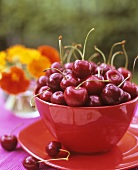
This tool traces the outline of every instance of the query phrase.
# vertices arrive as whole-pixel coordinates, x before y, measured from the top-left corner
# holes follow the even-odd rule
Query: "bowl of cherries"
[[[111,150],[121,139],[127,130],[135,113],[136,107],[138,103],[138,85],[132,82],[132,72],[124,67],[116,68],[113,64],[114,57],[118,54],[124,54],[126,57],[126,52],[124,47],[125,41],[114,44],[111,49],[108,63],[106,63],[104,55],[96,46],[94,47],[96,51],[102,54],[104,62],[97,64],[89,60],[84,60],[86,42],[89,34],[94,30],[92,29],[87,35],[84,45],[83,52],[79,49],[78,45],[69,46],[65,46],[65,48],[71,48],[71,52],[67,53],[66,57],[70,57],[70,53],[76,57],[75,61],[64,63],[62,58],[60,62],[53,63],[49,69],[44,70],[45,75],[39,77],[36,83],[35,94],[35,104],[46,126],[53,135],[65,148],[71,152],[87,154],[100,153]],[[118,52],[112,55],[111,56],[114,46],[121,44],[123,48],[122,52]],[[62,55],[62,51],[61,36],[59,39],[61,57]],[[81,57],[79,60],[74,53],[78,53]]]

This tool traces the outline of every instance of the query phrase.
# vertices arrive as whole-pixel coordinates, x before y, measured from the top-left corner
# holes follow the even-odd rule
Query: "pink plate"
[[[51,166],[52,167],[67,170],[76,170],[93,169],[100,170],[115,169],[119,170],[132,168],[136,166],[138,166],[138,138],[137,134],[132,131],[128,130],[122,139],[118,144],[118,145],[108,152],[103,154],[88,155],[74,154],[72,152],[70,158],[69,156],[69,161],[57,160],[47,162],[46,164]],[[50,158],[45,151],[45,148],[47,144],[51,141],[55,140],[55,139],[48,130],[43,123],[41,119],[22,130],[19,134],[18,139],[22,147],[30,154],[40,160],[46,159],[50,159]]]

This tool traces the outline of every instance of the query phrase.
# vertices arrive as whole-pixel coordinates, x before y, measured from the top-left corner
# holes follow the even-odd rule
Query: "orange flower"
[[[46,58],[50,58],[48,59],[52,62],[51,63],[55,62],[59,62],[60,60],[59,52],[54,48],[50,46],[44,45],[40,46],[39,45],[38,49],[41,53],[42,55],[48,57]]]
[[[25,75],[23,70],[15,66],[11,67],[9,72],[2,72],[1,75],[0,84],[1,88],[7,92],[7,93],[12,94],[17,94],[23,92],[25,92],[29,86],[30,82],[28,79],[26,79]]]
[[[43,56],[42,55],[39,59],[35,59],[30,62],[27,66],[27,68],[29,72],[33,77],[37,78],[43,75],[44,75],[44,71],[43,73],[44,69],[45,69],[50,67],[51,63],[49,59]]]

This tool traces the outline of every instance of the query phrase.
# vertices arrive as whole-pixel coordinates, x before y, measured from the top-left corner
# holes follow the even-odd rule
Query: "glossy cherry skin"
[[[85,78],[91,74],[92,70],[92,66],[90,62],[85,60],[76,60],[73,64],[72,70],[74,75],[79,78]]]
[[[61,90],[60,83],[63,77],[61,74],[62,73],[54,73],[50,75],[48,81],[48,85],[52,91],[56,91]]]
[[[109,70],[105,73],[104,78],[105,79],[110,81],[110,83],[112,83],[118,86],[122,81],[123,83],[124,78],[122,74],[118,71],[114,69],[113,70]]]
[[[51,100],[50,99],[53,93],[49,88],[48,86],[44,86],[40,88],[38,92],[40,99],[44,100],[45,101],[50,102]],[[40,93],[40,94],[39,95],[39,93]]]
[[[129,81],[125,81],[123,85],[122,89],[130,94],[132,98],[133,99],[138,96],[138,86],[135,84]]]
[[[88,97],[88,93],[86,89],[82,87],[80,87],[76,89],[77,88],[73,86],[69,86],[65,89],[64,94],[64,98],[66,102],[69,106],[75,106],[75,107],[79,106],[83,106],[86,102]]]
[[[124,95],[122,100],[122,104],[124,102],[126,102],[131,100],[131,95],[128,93],[124,91]]]
[[[62,147],[60,142],[56,141],[51,141],[46,147],[46,151],[49,156],[54,157],[60,152],[61,147]]]
[[[110,83],[111,84],[107,84],[104,88],[101,95],[103,102],[108,105],[115,105],[121,103],[122,100],[124,95],[124,91],[120,88],[115,85]]]
[[[85,87],[88,92],[89,95],[97,95],[101,94],[102,91],[105,85],[104,82],[101,82],[101,77],[98,77],[94,75],[89,76],[86,80],[85,78],[85,81],[82,86]]]
[[[70,75],[66,75],[65,78],[64,76],[60,83],[60,86],[62,90],[64,90],[69,86],[77,86],[78,84],[78,79],[74,76],[72,74],[68,74]]]
[[[72,71],[73,63],[74,62],[68,62],[70,63],[65,63],[64,66],[65,69],[71,69]]]
[[[98,73],[98,68],[100,71],[101,75],[103,75],[109,70],[111,70],[115,68],[105,63],[101,63],[97,68],[96,66],[95,73],[95,74]]]
[[[41,87],[47,85],[48,77],[46,76],[40,76],[37,81],[36,84],[39,89]]]
[[[5,150],[9,151],[12,151],[16,149],[17,143],[17,137],[13,135],[3,135],[2,137],[1,135],[1,139],[0,143],[1,141],[1,145]]]
[[[123,78],[127,78],[130,74],[130,77],[126,80],[130,80],[132,76],[132,73],[127,69],[123,67],[119,67],[117,70],[125,77]]]
[[[90,97],[89,95],[86,103],[86,106],[94,107],[98,106],[102,106],[103,104],[101,99],[100,96],[96,95],[90,95]]]
[[[57,62],[53,62],[55,63],[52,63],[50,68],[52,69],[50,69],[46,71],[46,75],[49,77],[51,74],[59,72],[58,71],[59,70],[62,71],[63,71],[63,69],[61,63]],[[57,68],[55,69],[54,69],[53,68]],[[57,69],[59,69],[57,70],[56,69]]]
[[[39,164],[37,160],[38,159],[33,158],[35,157],[29,156],[27,157],[23,160],[23,164],[24,168],[26,168],[28,170],[38,170],[39,168]]]
[[[52,103],[56,104],[65,105],[66,105],[65,98],[64,100],[64,95],[62,91],[57,91],[55,92],[51,95],[51,99],[50,99]]]

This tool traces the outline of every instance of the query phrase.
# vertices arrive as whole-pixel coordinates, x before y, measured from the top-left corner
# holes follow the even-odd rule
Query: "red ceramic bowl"
[[[54,104],[46,102],[36,97],[35,99],[37,108],[45,124],[49,130],[65,147],[67,149],[71,152],[74,152],[87,154],[94,153],[105,152],[109,150],[120,141],[123,136],[127,130],[135,113],[136,106],[138,102],[138,97],[128,102],[121,104],[112,106],[96,107],[72,107]]]

